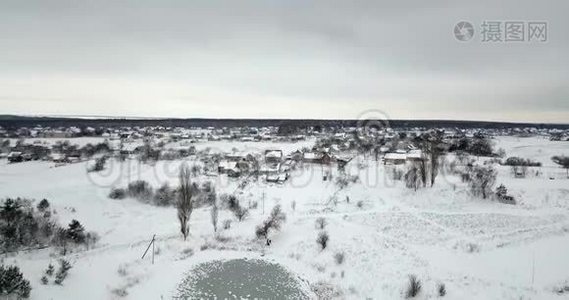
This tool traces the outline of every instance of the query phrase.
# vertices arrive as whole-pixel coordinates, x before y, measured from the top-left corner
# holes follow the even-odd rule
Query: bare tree
[[[416,191],[420,186],[422,181],[422,175],[425,174],[425,169],[421,170],[421,166],[424,166],[424,163],[419,162],[417,163],[413,163],[408,170],[405,175],[405,183],[407,188],[412,188]]]
[[[417,166],[419,173],[420,177],[420,181],[422,182],[423,187],[426,187],[427,182],[428,170],[427,159],[423,153],[422,156],[420,160],[418,161]]]
[[[430,181],[431,187],[434,185],[436,177],[437,177],[439,169],[439,158],[442,152],[441,146],[442,142],[442,131],[438,131],[431,135],[430,135],[427,141],[427,148],[426,146],[427,153],[430,163]]]
[[[180,170],[179,179],[180,184],[178,196],[178,200],[176,204],[177,212],[178,219],[180,223],[180,229],[185,241],[189,233],[189,222],[193,208],[192,195],[192,189],[190,179],[190,171],[187,166],[184,165]]]
[[[488,198],[492,193],[492,189],[495,183],[496,179],[496,170],[490,166],[484,167],[479,166],[475,166],[471,172],[470,176],[471,180],[469,183],[471,191],[474,196],[480,196],[484,199]]]
[[[214,198],[211,209],[211,221],[214,228],[214,232],[217,232],[218,216],[218,207],[217,202]]]

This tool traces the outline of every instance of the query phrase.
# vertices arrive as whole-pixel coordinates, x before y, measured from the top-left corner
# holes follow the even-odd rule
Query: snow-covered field
[[[339,176],[335,168],[306,164],[295,171],[289,181],[283,185],[252,182],[240,190],[238,179],[199,176],[195,181],[214,181],[218,194],[235,193],[243,204],[257,202],[258,206],[244,222],[237,222],[229,211],[220,211],[220,223],[227,219],[233,220],[231,228],[220,232],[221,238],[214,238],[208,207],[194,210],[191,218],[189,239],[184,242],[179,232],[175,209],[152,206],[132,199],[112,200],[107,197],[111,186],[123,186],[134,179],[145,179],[155,187],[166,181],[176,185],[178,167],[187,161],[169,161],[146,165],[130,159],[123,163],[112,162],[102,174],[86,173],[86,162],[57,167],[47,162],[0,163],[0,197],[48,198],[57,212],[57,218],[62,225],[76,218],[89,230],[97,232],[101,239],[93,249],[74,252],[67,256],[74,266],[63,286],[41,284],[40,279],[46,266],[58,258],[54,250],[43,249],[2,256],[3,263],[18,265],[32,285],[31,299],[119,299],[114,290],[123,289],[128,293],[124,299],[170,299],[186,273],[196,264],[213,259],[249,257],[266,259],[279,263],[311,284],[324,283],[331,285],[346,299],[401,299],[409,274],[415,274],[424,284],[420,299],[437,298],[436,284],[445,283],[449,299],[561,299],[553,289],[569,281],[569,181],[562,170],[550,161],[552,155],[569,154],[569,143],[551,142],[543,138],[498,137],[495,148],[504,148],[507,155],[534,159],[543,163],[542,175],[514,179],[508,167],[497,166],[499,176],[496,185],[504,184],[519,203],[514,206],[473,198],[462,183],[451,175],[440,174],[434,187],[415,191],[405,188],[404,183],[391,180],[385,166],[368,157],[359,156],[347,165],[347,173],[359,176],[360,181],[340,190],[333,180],[323,180],[323,175],[330,171],[333,177]],[[255,226],[265,219],[275,204],[281,204],[287,215],[287,220],[280,232],[271,235],[271,247],[255,238]],[[229,151],[233,148],[283,149],[284,153],[310,146],[309,142],[267,145],[219,142],[212,147]],[[326,231],[330,234],[329,246],[322,252],[315,241],[320,230],[315,227],[315,220],[320,217],[327,219]],[[141,257],[154,233],[157,237],[155,263]],[[333,255],[345,252],[345,262],[337,264]]]

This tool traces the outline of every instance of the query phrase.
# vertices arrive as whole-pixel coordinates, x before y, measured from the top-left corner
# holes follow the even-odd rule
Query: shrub
[[[271,229],[275,230],[279,230],[283,222],[286,221],[286,214],[282,210],[280,205],[276,205],[272,210],[270,216],[261,224],[256,227],[255,233],[258,239],[267,238],[268,234]]]
[[[95,164],[89,169],[89,172],[98,172],[104,170],[107,159],[106,155],[101,157],[95,160]]]
[[[249,214],[249,210],[247,208],[241,207],[239,207],[233,211],[234,214],[237,218],[239,222],[240,222],[246,218]]]
[[[67,233],[68,238],[72,241],[78,244],[83,243],[85,242],[86,238],[85,232],[84,228],[80,222],[74,219],[73,219],[68,226]]]
[[[223,229],[226,230],[230,229],[231,227],[231,225],[232,221],[230,220],[225,220],[223,223]]]
[[[94,235],[86,233],[82,227],[83,235],[73,235],[78,233],[78,228],[73,227],[72,236],[68,235],[67,229],[60,227],[52,218],[48,211],[41,212],[37,211],[31,206],[32,200],[18,198],[14,199],[8,198],[0,204],[0,249],[7,252],[27,248],[41,247],[51,245],[64,245],[72,238],[76,239],[72,242],[79,243],[87,243],[95,239]]]
[[[495,194],[499,202],[506,204],[516,204],[514,197],[507,194],[507,189],[502,183],[501,185],[497,187]]]
[[[29,281],[25,279],[17,266],[8,266],[0,265],[0,296],[6,296],[8,300],[12,297],[19,298],[29,298],[31,290],[31,286]]]
[[[446,288],[444,283],[441,283],[437,285],[437,290],[438,294],[440,297],[444,297],[446,294]]]
[[[47,285],[49,281],[47,277],[47,275],[46,277],[45,275],[41,277],[41,282],[43,285]]]
[[[417,275],[409,275],[409,281],[406,289],[406,293],[405,294],[406,298],[413,298],[417,296],[420,292],[422,287],[422,283],[421,282],[416,276]]]
[[[319,246],[320,244],[321,250],[323,250],[327,247],[329,239],[329,236],[327,232],[323,231],[321,231],[318,235],[316,241]]]
[[[316,219],[315,224],[317,229],[323,230],[327,224],[326,218],[320,217]]]
[[[250,211],[246,208],[241,206],[240,202],[234,195],[230,195],[227,197],[222,197],[222,201],[224,200],[227,202],[227,206],[230,211],[235,215],[240,222],[245,219],[248,215]]]
[[[469,184],[471,191],[474,196],[480,196],[484,199],[488,198],[491,194],[492,188],[494,186],[496,179],[496,173],[495,169],[489,166],[485,167],[476,166],[471,169],[470,175],[470,180]]]
[[[158,206],[168,206],[174,203],[174,201],[176,198],[176,190],[171,188],[167,183],[164,183],[156,192],[154,195],[153,199],[153,203]]]
[[[534,161],[530,159],[526,159],[518,157],[508,157],[503,164],[509,166],[521,166],[536,167],[540,167],[542,163]]]
[[[149,183],[143,180],[138,180],[128,184],[127,191],[128,196],[139,200],[147,201],[151,199],[153,194],[153,190]]]
[[[50,205],[47,199],[43,199],[38,203],[37,207],[38,211],[43,212],[44,212],[49,209]]]
[[[110,192],[108,197],[111,199],[116,199],[120,200],[125,198],[127,193],[126,193],[125,189],[119,188],[112,188]]]
[[[60,264],[56,274],[56,277],[54,282],[59,285],[61,285],[68,275],[68,271],[72,268],[71,264],[66,260],[64,259],[60,259],[59,262]]]
[[[338,265],[343,264],[344,260],[345,260],[345,256],[344,252],[339,252],[335,254],[334,257],[335,260]]]
[[[45,273],[47,276],[51,276],[53,275],[55,270],[53,265],[50,263],[48,266],[48,267],[45,272]]]

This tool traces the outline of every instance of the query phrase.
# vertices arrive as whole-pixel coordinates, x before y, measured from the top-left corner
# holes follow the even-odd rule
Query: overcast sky
[[[524,121],[569,123],[569,1],[322,1],[278,0],[262,1],[154,1],[144,0],[52,1],[0,0],[0,114],[86,115],[158,117],[271,118],[331,118],[354,119],[369,110],[381,110],[390,118]],[[547,42],[482,42],[482,21],[547,21]],[[453,34],[454,25],[461,20],[472,22],[475,30],[473,39],[467,42],[457,41]]]

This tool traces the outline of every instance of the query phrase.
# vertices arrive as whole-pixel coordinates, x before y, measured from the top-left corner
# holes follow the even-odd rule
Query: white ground
[[[401,299],[408,274],[415,274],[424,282],[420,299],[436,298],[436,283],[446,283],[448,299],[561,299],[552,289],[569,280],[569,181],[561,170],[549,162],[552,155],[569,154],[569,144],[542,139],[501,137],[495,146],[504,148],[509,156],[515,155],[543,161],[542,175],[519,179],[512,178],[508,168],[500,166],[497,184],[504,183],[520,203],[513,206],[471,198],[457,178],[440,174],[434,187],[414,192],[403,187],[403,182],[394,182],[386,175],[384,165],[362,157],[348,164],[348,173],[359,175],[361,181],[341,191],[331,182],[322,180],[326,167],[304,165],[286,185],[249,184],[242,190],[237,188],[238,182],[224,178],[199,177],[197,181],[214,180],[218,193],[236,192],[243,203],[257,202],[258,206],[245,221],[239,223],[226,211],[221,212],[220,223],[227,219],[234,220],[231,228],[220,233],[227,241],[214,240],[208,207],[194,211],[191,222],[191,237],[184,242],[178,232],[175,208],[157,208],[134,200],[113,200],[106,198],[111,186],[120,186],[140,177],[156,186],[165,181],[176,183],[177,170],[181,162],[161,162],[153,166],[141,165],[134,161],[110,164],[110,172],[95,175],[86,173],[86,163],[56,167],[46,162],[29,162],[9,165],[0,161],[0,197],[19,196],[49,199],[57,211],[57,218],[64,225],[74,218],[80,220],[88,230],[94,230],[102,237],[95,248],[67,255],[74,266],[63,286],[41,285],[40,278],[48,263],[58,260],[52,249],[33,251],[3,257],[4,264],[18,264],[32,284],[32,299],[114,299],[113,289],[126,289],[126,299],[169,299],[186,272],[196,263],[215,258],[244,257],[261,257],[281,263],[310,283],[324,282],[334,285],[347,299]],[[255,240],[254,229],[277,203],[283,206],[288,218],[281,232],[272,235],[273,244],[269,247]],[[321,252],[315,242],[318,231],[314,224],[317,217],[325,217],[328,222],[326,229],[330,235],[329,247]],[[155,264],[151,264],[150,258],[139,259],[153,234],[157,236]],[[347,260],[338,266],[333,255],[343,251]],[[290,151],[306,145],[299,143],[286,145]],[[241,147],[236,143],[221,148]],[[210,248],[201,251],[205,243]]]

